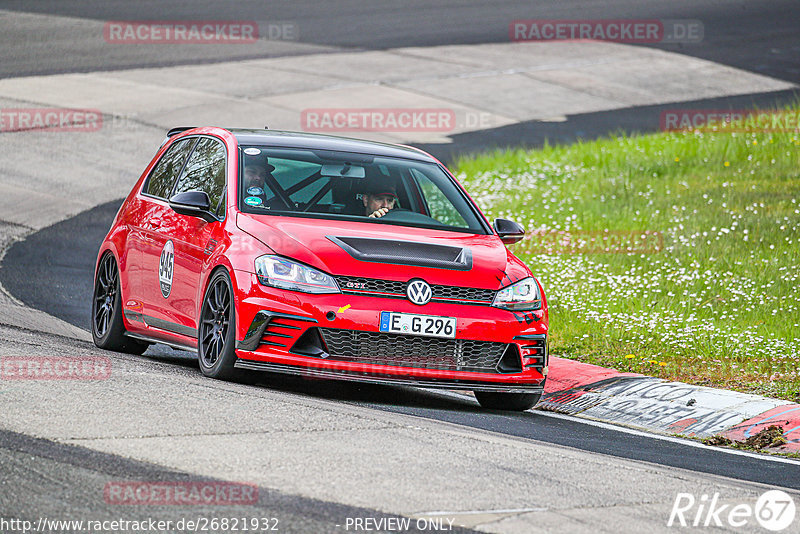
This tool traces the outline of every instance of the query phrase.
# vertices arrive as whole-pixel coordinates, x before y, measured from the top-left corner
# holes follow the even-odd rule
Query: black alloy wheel
[[[200,368],[204,375],[214,378],[225,379],[230,379],[235,377],[237,373],[233,366],[236,360],[235,349],[235,315],[232,286],[229,275],[223,270],[219,270],[213,276],[206,291],[203,301],[198,332],[198,356]]]
[[[119,273],[114,255],[108,251],[102,258],[96,274],[92,306],[92,334],[95,344],[99,347],[104,349],[135,354],[142,354],[150,345],[127,337],[122,317],[122,301],[120,288]]]

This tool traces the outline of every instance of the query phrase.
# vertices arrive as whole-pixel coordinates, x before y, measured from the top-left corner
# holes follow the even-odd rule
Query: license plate
[[[380,331],[384,332],[446,338],[454,339],[456,336],[456,317],[451,317],[433,316],[381,311]]]

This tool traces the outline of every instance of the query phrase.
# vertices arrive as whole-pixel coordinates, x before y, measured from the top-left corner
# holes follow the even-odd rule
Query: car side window
[[[143,193],[155,196],[159,198],[166,199],[171,191],[179,172],[180,172],[193,145],[197,139],[195,138],[189,138],[180,141],[172,145],[165,153],[152,172],[144,188]]]
[[[431,217],[444,224],[457,227],[468,227],[467,223],[441,189],[423,173],[415,169],[410,169],[419,186]]]
[[[218,140],[206,137],[200,139],[190,157],[183,172],[179,178],[173,194],[189,191],[204,191],[209,195],[211,211],[217,213],[225,191],[226,150],[223,144]],[[224,206],[221,214],[224,216]]]

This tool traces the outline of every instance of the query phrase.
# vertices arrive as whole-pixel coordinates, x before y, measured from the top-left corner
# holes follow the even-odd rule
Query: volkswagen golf
[[[154,342],[196,352],[203,375],[227,380],[249,371],[296,374],[309,377],[473,391],[479,403],[488,409],[527,410],[540,399],[548,370],[548,312],[543,288],[528,268],[505,246],[525,238],[521,225],[501,218],[490,223],[448,169],[431,155],[414,148],[329,136],[277,131],[204,127],[173,129],[122,204],[98,253],[92,307],[92,335],[98,348],[141,354]]]

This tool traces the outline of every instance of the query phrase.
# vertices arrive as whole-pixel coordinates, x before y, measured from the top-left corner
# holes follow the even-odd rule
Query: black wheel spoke
[[[220,285],[218,282],[215,286],[214,297],[214,307],[215,313],[220,313],[222,307],[220,293]]]
[[[213,331],[208,331],[203,337],[203,338],[202,342],[204,346],[207,346],[209,342],[213,336]]]
[[[104,335],[107,330],[108,324],[108,314],[104,312],[101,318],[101,323],[102,335],[103,333]]]
[[[113,282],[114,275],[113,272],[113,267],[111,262],[110,257],[107,257],[105,265],[105,277],[110,287]]]
[[[209,307],[211,311],[213,316],[215,316],[219,313],[218,302],[218,297],[217,295],[219,290],[218,285],[215,285],[212,290],[210,297]]]

